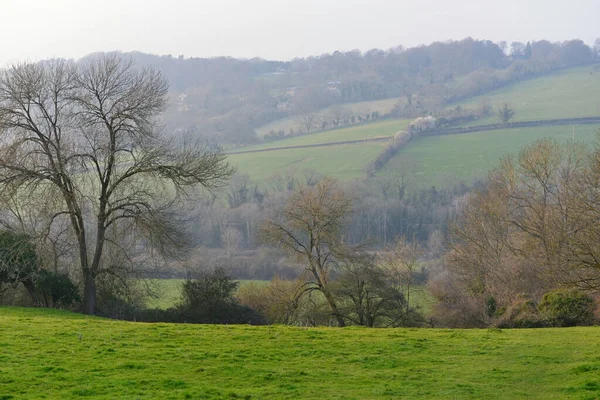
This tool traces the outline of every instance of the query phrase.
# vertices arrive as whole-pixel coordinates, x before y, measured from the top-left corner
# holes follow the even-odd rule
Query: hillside
[[[413,182],[418,186],[423,187],[434,186],[441,187],[462,182],[469,184],[475,179],[484,177],[488,171],[497,165],[501,157],[518,152],[522,147],[539,139],[549,137],[562,141],[572,140],[573,134],[573,127],[567,126],[550,126],[548,127],[539,127],[478,132],[452,135],[430,136],[419,137],[415,138],[393,158],[388,163],[378,175],[383,175],[393,173],[407,169],[413,174]],[[575,140],[590,143],[595,139],[600,125],[584,125],[575,127]]]
[[[290,173],[301,173],[305,171],[313,171],[347,181],[366,177],[364,169],[388,144],[384,142],[371,142],[373,143],[343,144],[311,148],[297,148],[255,153],[234,154],[228,155],[228,161],[237,166],[239,173],[249,175],[254,182],[263,182],[274,175]]]
[[[594,398],[600,395],[599,369],[600,328],[493,330],[319,328],[230,326],[202,325],[148,324],[99,319],[53,310],[8,308],[0,306],[0,360],[0,399],[75,398],[83,397],[97,399],[126,398],[246,398],[362,399],[427,397],[440,399],[515,398],[547,399],[556,398]]]
[[[499,90],[493,91],[458,104],[468,108],[475,108],[485,99],[489,100],[494,111],[493,115],[467,125],[479,125],[491,123],[499,123],[495,113],[502,103],[508,103],[516,113],[510,122],[579,117],[600,116],[600,65],[596,65],[572,68],[560,71],[541,77],[513,84]]]

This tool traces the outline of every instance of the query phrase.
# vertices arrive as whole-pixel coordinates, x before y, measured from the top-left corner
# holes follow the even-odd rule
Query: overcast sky
[[[297,56],[319,55],[337,50],[388,48],[402,44],[407,47],[450,39],[462,39],[469,36],[478,39],[521,41],[547,39],[552,41],[579,38],[590,44],[600,35],[600,0],[297,0],[18,0],[0,0],[0,64],[14,61],[35,60],[53,57],[78,58],[92,52],[117,50],[126,51],[136,50],[157,54],[184,55],[188,57],[227,56],[287,60]]]

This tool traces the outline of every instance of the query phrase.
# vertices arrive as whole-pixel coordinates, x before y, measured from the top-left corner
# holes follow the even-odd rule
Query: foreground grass
[[[388,163],[380,173],[381,175],[398,173],[403,170],[411,172],[414,184],[421,187],[435,186],[441,187],[462,182],[471,183],[474,179],[484,177],[488,171],[498,165],[500,157],[518,153],[524,146],[542,138],[549,137],[561,141],[571,140],[573,136],[573,128],[569,126],[549,126],[547,127],[538,127],[479,132],[454,135],[428,136],[415,138],[393,158]],[[575,127],[575,140],[588,143],[595,139],[600,125],[580,125]]]
[[[483,398],[592,399],[600,397],[600,328],[541,329],[537,330],[490,330],[315,328],[148,324],[115,321],[91,318],[59,311],[0,307],[0,399],[19,398],[159,398],[163,399],[206,398],[272,398],[355,399],[394,398],[479,399]]]

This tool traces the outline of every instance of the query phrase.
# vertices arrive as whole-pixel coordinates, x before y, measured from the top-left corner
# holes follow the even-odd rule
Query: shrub
[[[264,317],[248,307],[240,305],[234,297],[238,284],[221,268],[217,268],[211,272],[202,273],[196,278],[189,278],[183,283],[181,303],[176,308],[183,322],[200,323],[213,323],[240,324],[244,323],[261,324],[265,322]]]
[[[241,304],[245,305],[259,312],[266,317],[269,323],[284,324],[295,324],[300,320],[301,308],[301,299],[297,298],[300,291],[301,281],[284,280],[276,276],[269,283],[265,284],[253,282],[248,283],[238,290],[236,296],[239,300]]]
[[[77,287],[66,274],[61,274],[46,270],[40,270],[36,275],[35,284],[38,292],[43,302],[45,307],[70,307],[81,301],[80,295]]]
[[[580,325],[588,325],[593,323],[595,306],[594,301],[589,295],[581,291],[575,290],[557,290],[546,293],[539,304],[539,308],[549,325],[557,327],[564,327]]]
[[[520,295],[510,304],[495,325],[500,328],[535,328],[542,327],[546,325],[545,319],[541,316],[535,303],[530,297],[524,295]]]

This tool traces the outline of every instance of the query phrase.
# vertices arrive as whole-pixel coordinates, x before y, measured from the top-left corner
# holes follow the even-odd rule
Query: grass
[[[253,399],[266,398],[289,399],[385,399],[397,398],[474,399],[492,398],[497,399],[594,399],[600,397],[600,328],[497,330],[323,328],[270,327],[157,324],[147,324],[106,320],[52,310],[0,307],[0,399],[80,398],[113,399],[159,398],[164,399]]]
[[[583,66],[560,71],[538,78],[515,83],[498,90],[490,92],[463,102],[462,106],[474,108],[484,99],[489,99],[493,107],[493,116],[465,125],[473,125],[495,123],[499,122],[496,113],[501,104],[508,103],[516,112],[511,122],[519,121],[600,116],[600,70],[594,70],[594,66]]]
[[[413,139],[408,146],[400,150],[398,154],[384,167],[380,174],[391,174],[407,168],[413,172],[413,183],[421,187],[434,186],[441,187],[462,182],[471,183],[474,179],[484,177],[490,169],[494,168],[498,164],[501,157],[508,154],[516,154],[524,146],[544,137],[551,137],[563,142],[571,139],[573,127],[569,126],[549,126],[480,132],[452,135],[418,137]],[[581,125],[575,127],[575,136],[576,140],[589,143],[596,138],[596,132],[600,129],[600,125]]]
[[[255,150],[284,147],[331,143],[336,142],[370,139],[384,137],[393,137],[398,131],[405,130],[410,122],[410,120],[387,119],[370,123],[351,126],[322,132],[307,134],[286,139],[271,141],[263,144],[244,147],[237,150],[242,151]],[[235,155],[235,149],[231,152]]]
[[[385,142],[350,144],[311,148],[287,149],[261,153],[233,154],[229,155],[227,160],[238,167],[238,173],[248,174],[254,182],[263,182],[272,176],[290,171],[301,172],[307,170],[316,171],[346,181],[365,177],[364,168],[389,144]]]

